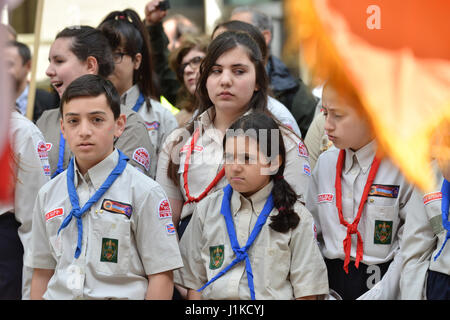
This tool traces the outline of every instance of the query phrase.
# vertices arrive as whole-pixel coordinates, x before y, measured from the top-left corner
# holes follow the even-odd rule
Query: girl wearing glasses
[[[98,28],[106,37],[112,47],[115,65],[115,69],[108,79],[112,81],[121,96],[121,103],[136,112],[144,119],[147,130],[152,143],[158,153],[167,135],[177,128],[178,124],[175,118],[170,111],[163,106],[156,100],[158,96],[154,87],[155,81],[152,65],[151,51],[148,36],[144,25],[136,12],[130,9],[122,11],[113,11],[101,22]],[[155,163],[156,158],[150,160]]]

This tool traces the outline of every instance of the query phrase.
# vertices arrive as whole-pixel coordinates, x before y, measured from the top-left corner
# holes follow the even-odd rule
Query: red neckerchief
[[[338,158],[336,169],[336,178],[335,182],[336,196],[336,205],[338,210],[340,223],[346,227],[347,227],[347,235],[343,242],[343,244],[345,255],[344,265],[343,267],[346,273],[348,273],[348,265],[350,261],[351,243],[351,235],[355,233],[357,234],[357,248],[355,265],[358,269],[360,260],[363,258],[363,243],[361,235],[357,229],[366,200],[377,171],[381,160],[376,156],[374,157],[369,174],[368,178],[366,182],[358,210],[357,215],[352,224],[350,224],[344,219],[342,209],[342,195],[341,178],[342,170],[345,158],[345,150],[341,148]]]
[[[224,167],[222,168],[215,178],[199,196],[195,198],[190,195],[188,184],[188,179],[189,161],[199,135],[199,130],[198,127],[195,131],[191,140],[190,147],[187,151],[185,160],[183,176],[185,193],[186,193],[187,201],[183,204],[185,205],[193,202],[197,202],[204,198],[215,185],[224,177],[225,173]]]

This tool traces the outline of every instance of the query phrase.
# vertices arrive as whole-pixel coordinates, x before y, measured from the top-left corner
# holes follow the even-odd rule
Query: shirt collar
[[[366,174],[370,167],[373,161],[374,157],[376,153],[376,148],[377,146],[375,140],[373,140],[355,152],[349,149],[346,149],[345,166],[344,172],[346,175],[353,165],[353,156],[355,156],[360,166],[363,173]]]
[[[238,192],[233,190],[233,193],[231,199],[231,210],[234,217],[242,207],[242,202],[248,202],[255,212],[257,217],[261,213],[263,209],[268,197],[272,191],[273,187],[273,183],[271,180],[267,185],[257,192],[248,198],[244,197],[243,195]]]
[[[122,105],[124,105],[129,108],[133,108],[140,94],[139,86],[136,84],[130,88],[121,96],[120,100]]]
[[[223,135],[222,134],[218,129],[216,129],[213,123],[212,118],[213,107],[211,107],[205,111],[197,118],[198,123],[194,125],[198,126],[197,127],[201,126],[200,130],[203,130],[202,134],[204,134],[210,138],[211,139],[215,141],[221,146],[222,146]]]
[[[18,98],[16,100],[16,104],[18,107],[20,112],[24,115],[26,114],[27,104],[29,89],[29,85],[27,84],[25,88]]]
[[[96,165],[89,169],[85,176],[86,181],[90,180],[95,189],[98,190],[118,163],[119,155],[116,148],[112,153]],[[83,177],[77,166],[76,161],[74,163],[75,167],[74,168],[76,173],[74,179],[74,183],[77,187],[79,183],[79,177]]]

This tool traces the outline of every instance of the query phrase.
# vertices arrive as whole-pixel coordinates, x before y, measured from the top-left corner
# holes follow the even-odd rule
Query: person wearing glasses
[[[140,19],[138,14],[133,9],[127,9],[123,11],[114,11],[108,14],[100,24],[98,28],[107,38],[112,49],[115,62],[115,69],[108,78],[115,86],[121,97],[121,104],[130,109],[138,113],[144,120],[148,134],[152,143],[155,147],[157,154],[165,139],[178,125],[174,115],[170,111],[157,101],[159,96],[155,89],[154,83],[154,75],[150,44],[148,34],[143,23]],[[157,158],[150,160],[156,162]]]

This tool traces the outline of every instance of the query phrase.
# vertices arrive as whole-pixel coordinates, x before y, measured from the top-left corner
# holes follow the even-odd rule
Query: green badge
[[[116,239],[102,238],[102,247],[100,261],[105,262],[110,262],[117,263],[118,255],[118,240]]]
[[[224,259],[224,245],[217,245],[219,246],[214,246],[210,247],[210,269],[217,269],[221,267],[223,263]]]
[[[391,244],[392,240],[392,228],[393,222],[391,221],[387,221],[375,220],[374,242],[376,244]]]

